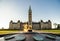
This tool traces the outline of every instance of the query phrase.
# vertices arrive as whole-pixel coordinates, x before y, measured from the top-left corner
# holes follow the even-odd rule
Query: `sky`
[[[40,22],[38,21],[43,20],[44,22],[50,20],[51,20],[52,24],[56,23],[59,24],[60,24],[60,0],[0,0],[0,28],[4,27],[5,28],[9,28],[9,23],[12,19],[15,23],[16,22],[19,20],[22,22],[27,22],[28,20],[28,10],[30,5],[31,5],[32,11],[32,21],[36,22]]]

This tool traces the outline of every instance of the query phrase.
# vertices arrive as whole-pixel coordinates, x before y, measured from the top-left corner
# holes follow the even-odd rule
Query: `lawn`
[[[60,34],[60,30],[35,30],[36,32],[47,33],[59,34]],[[0,34],[7,34],[14,33],[18,33],[22,31],[19,30],[0,30]]]
[[[60,34],[60,30],[39,30],[39,31],[47,33],[59,34]]]
[[[20,31],[0,31],[0,34],[7,34],[19,32]]]
[[[7,34],[16,33],[20,32],[20,30],[0,30],[0,35],[3,34]]]

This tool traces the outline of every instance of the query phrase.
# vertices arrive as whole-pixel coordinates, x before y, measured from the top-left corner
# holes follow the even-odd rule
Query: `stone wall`
[[[50,20],[46,22],[40,21],[42,22],[32,22],[32,29],[36,29],[34,30],[40,29],[38,30],[43,29],[51,29],[52,28],[52,24]],[[29,23],[27,22],[25,22],[23,23],[19,21],[17,22],[10,21],[9,25],[9,29],[19,29],[23,30],[24,29],[24,25]]]

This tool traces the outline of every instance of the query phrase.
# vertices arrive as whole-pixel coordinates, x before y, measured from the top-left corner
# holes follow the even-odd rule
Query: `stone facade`
[[[32,29],[36,30],[43,29],[51,29],[52,28],[52,24],[50,20],[46,21],[48,22],[41,22],[43,21],[37,22],[32,22]],[[28,26],[28,22],[16,22],[10,21],[9,28],[10,29],[19,29],[23,30],[24,29],[24,25],[26,25],[27,24]],[[27,26],[27,28],[28,28],[28,27]]]
[[[27,26],[26,27],[28,30],[30,24],[31,26],[31,28],[35,30],[47,29],[51,29],[52,28],[52,24],[50,20],[49,20],[46,22],[45,23],[42,19],[40,22],[32,22],[32,12],[31,7],[30,5],[28,12],[28,22],[20,22],[20,20],[16,21],[18,22],[14,22],[11,20],[9,24],[9,29],[19,29],[23,30],[25,26],[26,24]]]

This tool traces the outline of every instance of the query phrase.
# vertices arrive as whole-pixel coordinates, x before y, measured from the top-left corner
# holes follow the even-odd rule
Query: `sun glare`
[[[22,26],[24,26],[24,32],[27,32],[28,31],[27,26],[29,25],[26,24]]]

